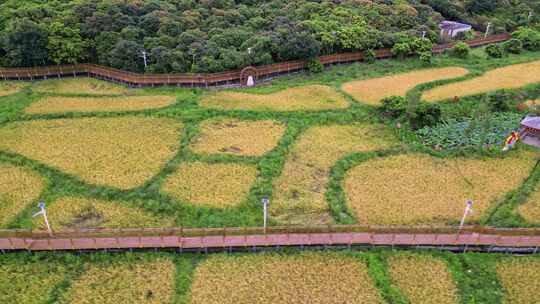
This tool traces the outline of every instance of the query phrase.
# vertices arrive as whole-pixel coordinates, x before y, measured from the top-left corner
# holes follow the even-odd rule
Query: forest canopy
[[[509,31],[532,22],[528,12],[535,12],[531,18],[536,21],[540,12],[540,1],[492,0],[468,0],[464,1],[442,0],[318,0],[287,0],[103,0],[0,0],[0,65],[7,67],[23,67],[90,62],[130,71],[153,73],[215,72],[294,59],[308,59],[319,55],[339,52],[358,51],[387,47],[421,36],[423,31],[432,42],[438,42],[439,36],[438,22],[447,19],[470,22],[480,31],[490,21],[497,32]],[[142,51],[147,53],[148,67],[144,66]]]

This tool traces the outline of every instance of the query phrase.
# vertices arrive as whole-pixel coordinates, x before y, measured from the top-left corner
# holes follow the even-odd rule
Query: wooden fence
[[[0,80],[35,80],[66,77],[88,76],[119,83],[125,84],[132,87],[157,86],[206,87],[236,84],[245,84],[250,75],[257,81],[271,78],[283,74],[304,70],[308,63],[304,60],[297,60],[280,63],[246,68],[239,70],[207,74],[139,74],[93,64],[64,65],[30,68],[0,68]],[[365,58],[362,52],[354,52],[320,56],[318,58],[324,66],[361,61]],[[512,37],[508,34],[500,34],[468,41],[466,42],[472,47],[476,47],[506,41]],[[390,49],[379,49],[375,53],[377,59],[391,58],[393,55]],[[435,45],[433,52],[437,54],[453,47],[454,43]]]

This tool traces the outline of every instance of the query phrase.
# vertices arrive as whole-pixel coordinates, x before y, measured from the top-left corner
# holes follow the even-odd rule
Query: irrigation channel
[[[257,83],[265,81],[281,75],[285,75],[305,70],[307,66],[307,60],[298,60],[254,67],[250,66],[240,70],[206,74],[139,74],[91,64],[60,65],[56,66],[29,68],[0,68],[0,80],[39,80],[55,78],[88,76],[133,87],[175,86],[182,87],[200,87],[204,88],[238,86],[245,85],[250,77]],[[361,52],[322,55],[318,59],[323,65],[328,66],[362,61],[365,55]],[[498,43],[511,39],[510,34],[499,34],[467,41],[466,42],[470,47],[478,47],[494,43]],[[380,49],[375,51],[376,60],[394,57],[390,49]],[[453,47],[455,43],[435,45],[432,50],[434,54],[439,54]]]
[[[120,251],[147,250],[172,250],[180,252],[207,252],[260,251],[279,250],[283,248],[317,249],[336,248],[361,249],[376,247],[432,249],[456,252],[498,252],[528,254],[540,253],[540,228],[496,228],[476,226],[467,226],[462,229],[455,227],[382,227],[345,225],[341,226],[294,227],[269,227],[266,231],[262,228],[153,228],[131,229],[89,229],[56,231],[51,237],[47,232],[26,230],[0,230],[0,249],[2,253],[17,251]]]

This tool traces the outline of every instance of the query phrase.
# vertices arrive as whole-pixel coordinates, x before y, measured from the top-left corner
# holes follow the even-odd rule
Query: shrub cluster
[[[469,56],[470,52],[471,49],[469,45],[463,42],[458,42],[453,48],[452,52],[456,57],[465,59],[466,58]]]
[[[396,56],[400,58],[404,58],[408,56],[419,56],[423,58],[422,60],[425,61],[431,55],[433,44],[429,39],[425,38],[415,38],[413,39],[405,40],[395,44],[392,49],[392,53]],[[430,57],[427,61],[431,61]]]
[[[440,122],[441,118],[441,110],[439,105],[435,104],[420,103],[418,104],[412,103],[405,98],[400,96],[391,96],[382,100],[382,112],[385,117],[396,119],[403,119],[407,121],[413,129],[418,129],[427,126],[433,126]]]

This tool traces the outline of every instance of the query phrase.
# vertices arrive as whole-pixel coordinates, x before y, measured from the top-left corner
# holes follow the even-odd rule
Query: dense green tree
[[[119,40],[116,44],[111,50],[108,54],[108,61],[111,66],[115,68],[122,69],[129,71],[136,72],[140,72],[144,71],[144,62],[141,56],[142,47],[135,42],[126,40]]]
[[[46,30],[41,26],[30,20],[26,19],[13,20],[2,33],[0,37],[0,48],[4,54],[2,57],[2,64],[9,66],[16,66],[27,67],[47,64],[48,60],[48,39]]]
[[[49,59],[56,64],[73,63],[77,63],[85,59],[86,54],[85,50],[87,43],[81,38],[79,29],[77,28],[66,26],[60,22],[53,22],[47,27],[48,37],[48,48]]]
[[[7,66],[29,66],[87,61],[142,72],[142,58],[135,56],[137,49],[144,49],[150,54],[149,65],[145,72],[167,72],[220,71],[231,68],[240,68],[246,65],[258,65],[292,59],[308,59],[320,54],[353,51],[365,51],[382,47],[391,48],[404,42],[410,49],[405,54],[428,54],[429,43],[413,39],[425,31],[430,41],[438,41],[438,22],[444,18],[467,22],[479,29],[484,28],[488,18],[493,22],[495,31],[512,31],[521,26],[535,27],[540,18],[540,4],[539,0],[497,1],[495,7],[486,0],[464,0],[465,6],[450,0],[382,0],[372,1],[350,0],[306,0],[294,1],[272,0],[156,0],[131,1],[81,0],[0,0],[0,64]],[[526,33],[521,40],[525,47],[534,48],[534,34]],[[128,47],[124,53],[118,45]],[[536,12],[528,19],[530,11]]]

